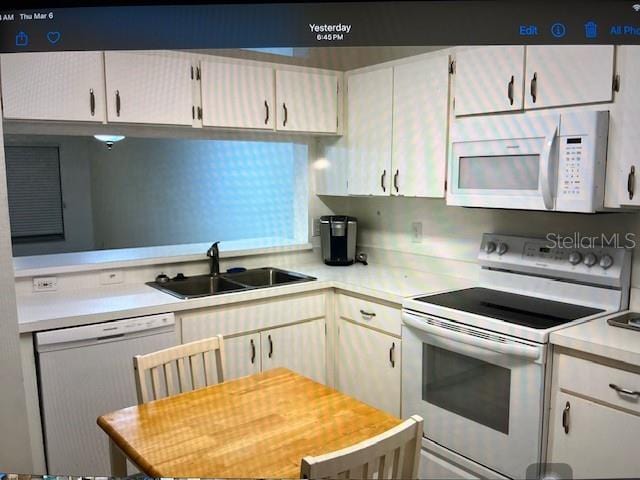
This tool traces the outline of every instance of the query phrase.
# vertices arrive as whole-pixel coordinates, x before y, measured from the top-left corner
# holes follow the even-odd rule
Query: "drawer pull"
[[[570,404],[567,400],[562,416],[562,425],[564,429],[565,434],[569,434],[570,412]]]
[[[640,396],[640,391],[636,390],[633,390],[620,387],[610,382],[609,387],[611,388],[617,392],[621,394],[633,396]]]
[[[362,309],[360,309],[361,316],[362,315],[366,317],[375,317],[376,315],[376,313],[374,312],[368,312]]]
[[[271,358],[272,358],[273,352],[273,342],[271,336],[272,335],[268,335],[269,348],[268,357]]]

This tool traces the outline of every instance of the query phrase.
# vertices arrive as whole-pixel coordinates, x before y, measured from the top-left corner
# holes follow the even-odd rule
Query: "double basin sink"
[[[147,285],[182,299],[188,299],[197,298],[220,294],[251,290],[255,289],[313,281],[317,278],[271,267],[264,267],[233,273],[224,273],[216,275],[201,275],[171,279],[163,282],[148,282]]]

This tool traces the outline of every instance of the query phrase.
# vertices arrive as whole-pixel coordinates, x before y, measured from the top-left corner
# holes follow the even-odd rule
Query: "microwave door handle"
[[[404,314],[403,321],[408,325],[429,334],[449,340],[455,343],[461,343],[502,354],[525,358],[532,360],[538,360],[540,356],[540,352],[538,348],[532,346],[509,343],[509,344],[497,342],[448,329],[429,324],[414,315]]]
[[[540,183],[542,195],[545,207],[548,211],[553,209],[553,195],[552,188],[553,186],[554,172],[553,168],[554,164],[552,156],[554,152],[554,148],[558,134],[558,127],[555,125],[553,132],[544,139],[544,148],[541,157],[541,162]]]

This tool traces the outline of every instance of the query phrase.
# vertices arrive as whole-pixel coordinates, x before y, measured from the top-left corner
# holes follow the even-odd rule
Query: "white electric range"
[[[475,287],[413,298],[403,302],[402,395],[402,416],[420,414],[425,420],[425,441],[471,465],[510,478],[537,477],[540,473],[539,463],[544,461],[546,440],[545,417],[548,413],[549,369],[547,369],[549,336],[551,332],[627,308],[631,265],[631,250],[606,246],[565,248],[551,240],[484,233],[478,258],[481,269],[479,284]]]

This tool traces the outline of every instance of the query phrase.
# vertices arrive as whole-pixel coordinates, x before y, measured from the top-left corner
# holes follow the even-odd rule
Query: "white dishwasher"
[[[99,416],[137,403],[132,356],[171,347],[177,343],[174,314],[169,313],[37,333],[35,338],[38,360],[40,397],[48,473],[53,475],[100,476],[111,476],[108,451],[108,438],[95,422]]]

